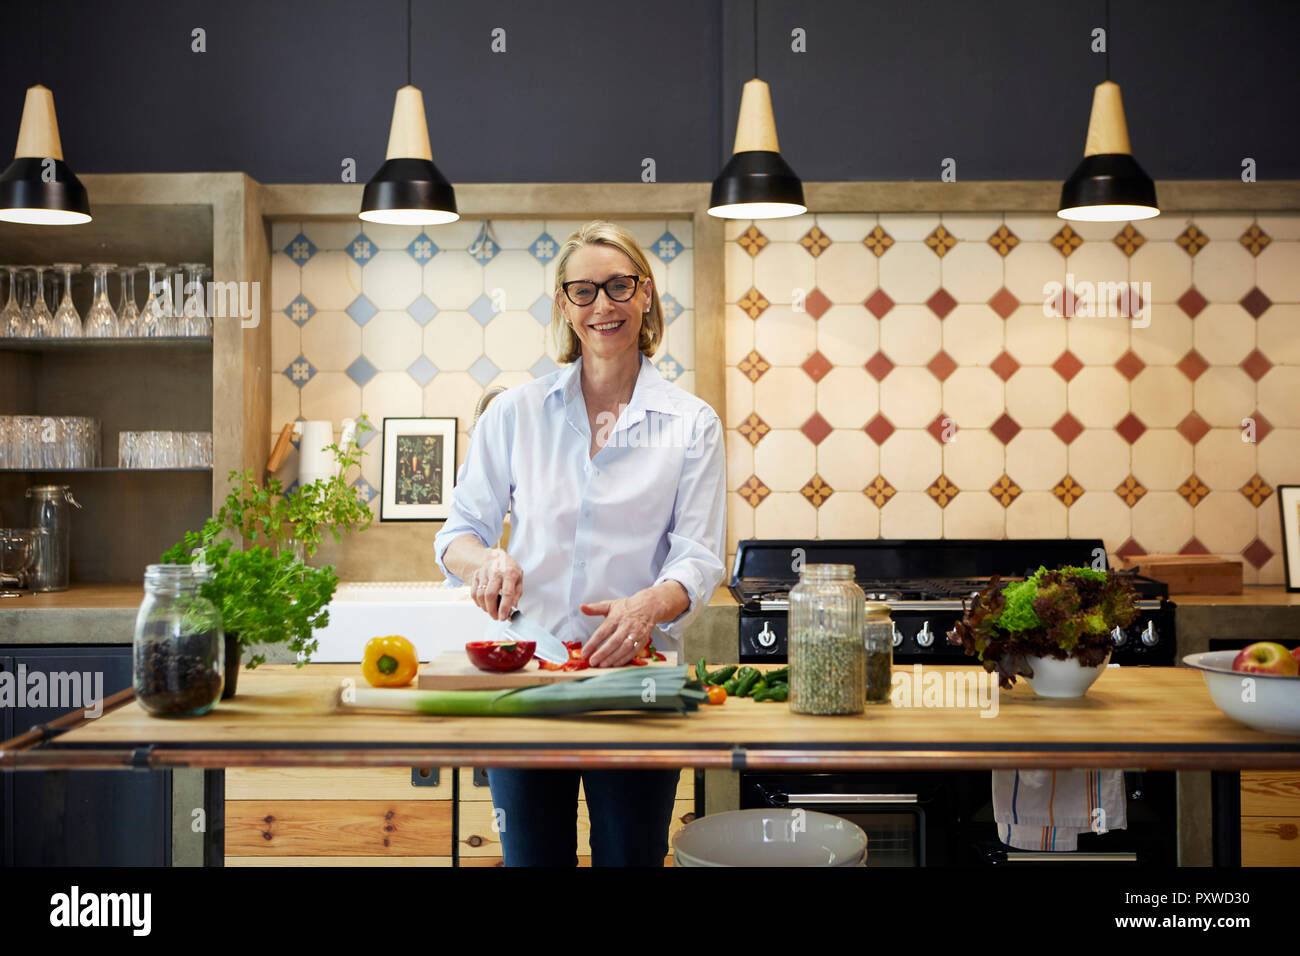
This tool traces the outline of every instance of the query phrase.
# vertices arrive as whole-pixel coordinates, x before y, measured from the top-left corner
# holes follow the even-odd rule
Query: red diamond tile
[[[1257,350],[1253,350],[1239,365],[1253,380],[1258,381],[1273,367],[1273,363]]]
[[[1272,302],[1258,287],[1255,287],[1241,299],[1239,304],[1249,312],[1256,320],[1271,306]]]
[[[1253,434],[1252,438],[1255,443],[1262,442],[1267,435],[1274,429],[1271,423],[1257,410],[1248,417],[1248,428],[1253,428]]]
[[[1143,310],[1144,304],[1139,288],[1135,287],[1135,283],[1123,284],[1116,297],[1116,307],[1119,316],[1129,318],[1140,316]]]
[[[1129,413],[1115,426],[1115,430],[1128,442],[1132,445],[1148,428],[1133,414]]]
[[[941,350],[927,363],[927,367],[941,382],[947,379],[958,367],[956,362],[945,351]]]
[[[1084,367],[1084,363],[1077,358],[1072,352],[1066,349],[1052,364],[1052,368],[1067,382],[1071,381]]]
[[[1127,380],[1131,381],[1146,367],[1144,362],[1133,352],[1129,350],[1115,362],[1114,366]]]
[[[1274,555],[1274,551],[1257,536],[1241,553],[1256,569],[1262,568]]]
[[[1020,304],[1019,300],[1004,286],[987,302],[1003,319],[1008,318]]]
[[[1176,302],[1190,318],[1194,318],[1207,306],[1208,300],[1193,286],[1186,291]]]
[[[990,364],[991,370],[996,374],[1005,382],[1020,368],[1020,364],[1007,352],[1004,349]]]
[[[990,427],[990,431],[1005,445],[1011,441],[1019,432],[1021,428],[1005,411]]]
[[[1202,375],[1209,367],[1210,363],[1193,348],[1177,363],[1177,367],[1185,376],[1194,381]]]
[[[815,412],[801,427],[802,433],[815,445],[819,445],[833,430],[831,425],[819,414]]]
[[[814,382],[818,382],[834,368],[832,364],[820,351],[816,351],[804,361],[801,366],[806,373],[812,378]]]
[[[1130,538],[1117,549],[1116,554],[1125,557],[1132,557],[1145,555],[1147,552],[1134,539]]]
[[[878,288],[875,292],[864,301],[865,307],[874,314],[877,318],[881,318],[893,308],[894,302],[883,290]]]
[[[879,445],[884,443],[895,431],[895,427],[883,415],[878,413],[864,426],[864,430],[873,441]]]
[[[1196,537],[1192,537],[1179,551],[1180,554],[1191,555],[1202,555],[1211,553],[1205,545],[1199,541]]]
[[[882,380],[894,369],[895,365],[883,352],[878,351],[872,358],[865,363],[865,369],[878,381]]]
[[[1071,413],[1067,412],[1052,426],[1053,433],[1067,445],[1073,442],[1084,430],[1084,427]]]
[[[1210,426],[1193,410],[1176,426],[1176,430],[1187,440],[1194,445],[1202,439],[1210,430]]]
[[[814,319],[820,319],[833,304],[829,298],[816,287],[805,298],[805,309],[808,314],[812,315]]]
[[[1075,316],[1077,304],[1077,299],[1072,287],[1067,287],[1053,297],[1049,304],[1053,315],[1069,319]]]
[[[926,431],[940,443],[945,444],[953,440],[958,429],[954,420],[943,411],[927,426]]]
[[[941,319],[945,318],[957,305],[956,300],[945,289],[940,288],[927,300],[926,305]]]

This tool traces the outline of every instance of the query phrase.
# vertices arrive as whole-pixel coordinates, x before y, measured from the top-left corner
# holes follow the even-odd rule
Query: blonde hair
[[[585,246],[598,244],[614,248],[625,254],[633,264],[638,275],[653,278],[647,256],[636,241],[625,229],[609,221],[597,220],[586,223],[567,238],[558,255],[553,296],[552,333],[557,344],[559,362],[568,364],[576,361],[581,354],[581,342],[565,319],[559,299],[563,295],[562,284],[568,280],[567,271],[568,260],[575,251]],[[663,314],[657,284],[651,281],[651,304],[648,312],[643,315],[638,344],[640,352],[652,358],[663,338],[664,330]]]

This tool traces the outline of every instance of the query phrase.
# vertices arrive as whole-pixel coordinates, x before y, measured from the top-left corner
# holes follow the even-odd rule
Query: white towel
[[[1019,849],[1041,851],[1071,851],[1077,849],[1077,838],[1080,833],[1126,829],[1126,801],[1123,770],[1088,771],[994,770],[992,776],[994,814],[1001,842]]]

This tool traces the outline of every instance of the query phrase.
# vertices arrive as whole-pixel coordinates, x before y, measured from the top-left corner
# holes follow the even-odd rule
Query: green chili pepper
[[[761,675],[756,671],[751,671],[751,673],[742,678],[738,684],[736,696],[744,697],[750,693],[758,683]]]
[[[707,670],[705,658],[701,657],[696,664],[696,679],[702,683],[707,683]]]

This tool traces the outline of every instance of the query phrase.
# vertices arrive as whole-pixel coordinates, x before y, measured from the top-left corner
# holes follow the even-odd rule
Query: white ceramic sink
[[[340,584],[328,606],[329,624],[314,633],[320,646],[311,658],[315,663],[355,663],[361,660],[366,642],[372,637],[396,634],[406,637],[414,643],[421,661],[428,661],[433,656],[446,650],[462,648],[467,641],[482,639],[486,628],[492,623],[488,616],[469,599],[469,587],[447,587],[443,582],[356,582]]]

